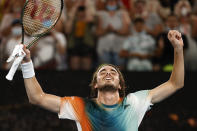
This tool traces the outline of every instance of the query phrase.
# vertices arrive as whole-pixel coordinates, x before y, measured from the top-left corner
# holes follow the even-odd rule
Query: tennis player
[[[26,52],[26,56],[21,66],[25,84],[26,91],[29,99],[30,103],[40,106],[48,110],[58,113],[59,118],[64,119],[68,119],[75,120],[79,131],[137,131],[140,124],[144,116],[146,111],[149,109],[150,105],[160,102],[180,89],[184,86],[184,69],[183,46],[183,41],[180,33],[175,30],[171,30],[168,34],[168,38],[171,42],[174,49],[174,66],[170,77],[168,81],[153,89],[149,90],[143,90],[128,94],[129,95],[125,96],[124,91],[126,87],[123,77],[121,73],[117,67],[113,65],[101,65],[96,71],[93,76],[91,84],[94,98],[92,99],[87,99],[79,97],[60,97],[53,95],[44,93],[37,80],[35,76],[34,69],[32,62],[30,58],[30,51],[24,47],[24,51]]]

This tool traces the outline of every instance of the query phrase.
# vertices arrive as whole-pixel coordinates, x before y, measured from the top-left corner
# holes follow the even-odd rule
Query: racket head
[[[23,8],[23,10],[21,16],[23,34],[25,34],[29,36],[37,37],[41,37],[42,36],[51,30],[55,25],[59,19],[62,13],[64,2],[63,4],[63,0],[27,0]]]

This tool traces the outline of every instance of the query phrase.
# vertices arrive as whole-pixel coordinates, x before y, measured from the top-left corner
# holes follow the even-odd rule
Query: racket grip
[[[22,57],[17,57],[14,61],[7,75],[6,74],[6,79],[11,81],[12,80],[15,73],[18,67],[22,60],[23,60],[24,56],[20,56]]]

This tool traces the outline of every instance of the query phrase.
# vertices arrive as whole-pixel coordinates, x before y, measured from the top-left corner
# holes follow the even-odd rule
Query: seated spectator
[[[124,59],[123,59],[119,57],[119,53],[122,47],[124,41],[127,37],[129,33],[130,21],[129,15],[128,14],[125,10],[121,10],[119,7],[119,5],[118,0],[106,0],[106,10],[105,10],[98,12],[98,23],[96,29],[96,33],[98,37],[97,50],[98,57],[99,59],[99,63],[110,63],[119,66],[123,67],[124,65]]]
[[[145,25],[144,21],[142,18],[138,18],[134,20],[134,28],[136,33],[135,33],[128,38],[124,43],[123,48],[120,53],[120,56],[125,57],[123,58],[128,58],[127,69],[127,70],[132,71],[152,71],[152,67],[151,58],[153,57],[155,48],[155,42],[153,38],[149,35],[146,32],[144,27]]]
[[[68,57],[69,65],[70,69],[75,70],[88,70],[92,69],[93,65],[94,51],[95,46],[95,42],[93,30],[94,22],[94,16],[91,12],[89,8],[91,7],[87,6],[87,0],[82,0],[84,1],[75,1],[75,4],[68,14],[68,18],[66,22],[66,31],[68,42]]]
[[[172,14],[168,16],[165,22],[165,31],[158,35],[157,40],[157,56],[153,59],[155,70],[171,71],[172,70],[172,66],[174,57],[174,49],[172,47],[170,42],[167,37],[167,34],[169,30],[179,30],[179,22],[177,16],[176,16],[173,14]],[[188,47],[188,42],[187,38],[183,33],[182,36],[184,43],[184,52]]]

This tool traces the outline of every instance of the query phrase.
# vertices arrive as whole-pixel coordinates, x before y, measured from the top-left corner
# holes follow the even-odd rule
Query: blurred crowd
[[[57,24],[52,31],[40,39],[36,45],[31,48],[31,52],[32,60],[36,69],[77,70],[93,70],[98,64],[107,63],[115,64],[124,70],[133,71],[172,71],[173,57],[174,55],[173,48],[168,39],[167,34],[169,30],[177,30],[181,32],[184,43],[184,54],[186,70],[193,71],[197,70],[197,0],[64,0],[65,6],[61,17]],[[0,0],[0,69],[9,69],[11,64],[5,62],[11,53],[15,45],[21,42],[21,27],[20,14],[25,0]],[[32,38],[28,36],[25,36],[25,43],[28,43]]]
[[[16,105],[12,105],[0,106],[0,130],[3,131],[55,131],[53,130],[63,131],[67,130],[68,131],[77,131],[76,125],[74,121],[63,119],[62,120],[58,119],[57,115],[53,113],[45,111],[45,110],[38,107],[35,107],[29,104],[14,104]],[[192,131],[196,131],[197,127],[197,118],[196,107],[192,110],[185,107],[183,108],[178,108],[173,110],[167,106],[163,106],[165,107],[161,109],[154,108],[147,113],[139,128],[139,131]]]

